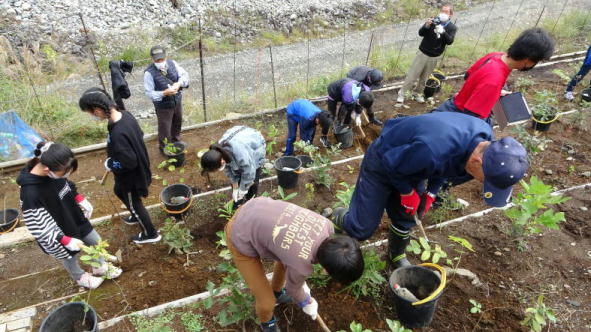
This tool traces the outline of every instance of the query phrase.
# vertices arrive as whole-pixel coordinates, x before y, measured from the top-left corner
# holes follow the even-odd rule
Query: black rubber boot
[[[382,126],[383,124],[384,123],[376,118],[374,113],[372,112],[368,112],[368,118],[370,123],[375,125]]]
[[[332,220],[334,228],[336,233],[343,233],[345,232],[343,228],[345,214],[348,212],[348,209],[343,207],[338,207],[333,211],[331,220]]]
[[[402,231],[396,228],[391,224],[389,228],[388,247],[388,269],[392,271],[398,268],[411,265],[406,256],[405,250],[407,246],[410,241],[409,231]]]
[[[260,325],[263,332],[280,332],[280,330],[276,320],[274,316],[270,321],[261,323]]]

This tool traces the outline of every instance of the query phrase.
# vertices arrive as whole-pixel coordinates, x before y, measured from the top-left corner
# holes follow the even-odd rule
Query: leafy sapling
[[[174,218],[166,218],[165,223],[162,229],[163,235],[163,240],[169,247],[169,254],[174,250],[176,254],[180,254],[189,253],[193,243],[193,237],[188,229],[182,225],[183,223],[179,222],[175,222]]]
[[[404,327],[399,321],[395,320],[386,319],[386,322],[390,331],[391,332],[412,332],[412,330],[404,328]]]
[[[337,190],[336,194],[337,202],[334,204],[333,208],[339,207],[343,207],[348,208],[355,188],[355,185],[349,185],[349,184],[345,182],[340,182],[342,183],[338,183],[343,187],[344,187],[344,190]]]
[[[313,271],[312,275],[305,281],[308,283],[313,287],[311,288],[318,288],[325,287],[328,283],[330,279],[330,277],[324,268],[319,264],[314,264],[313,267]]]
[[[337,332],[372,332],[372,330],[368,329],[364,329],[361,323],[358,323],[354,321],[350,323],[349,329],[351,329],[348,331],[344,330],[340,330]]]
[[[227,220],[231,219],[235,211],[234,206],[234,202],[235,201],[231,200],[225,203],[224,203],[222,207],[216,210],[221,213],[218,216]]]
[[[362,276],[345,288],[349,290],[354,297],[358,298],[362,296],[369,296],[376,300],[381,300],[380,294],[383,286],[387,282],[382,273],[386,265],[386,262],[381,260],[373,249],[368,250],[364,250],[363,255],[365,267]]]
[[[267,155],[271,155],[273,153],[273,149],[274,147],[277,143],[277,138],[279,134],[279,131],[274,124],[271,124],[268,128],[267,135],[269,139],[266,144],[266,151]]]
[[[435,264],[439,262],[441,258],[445,259],[448,265],[452,265],[452,261],[448,257],[447,253],[443,250],[439,244],[437,244],[433,247],[429,243],[424,237],[420,237],[419,241],[412,239],[406,249],[406,251],[410,251],[417,255],[421,255],[420,256],[421,261],[430,261]]]
[[[539,295],[537,299],[536,303],[534,307],[530,307],[525,310],[525,317],[520,323],[521,325],[529,327],[530,331],[537,332],[541,332],[543,327],[547,325],[546,319],[547,320],[554,324],[557,320],[555,315],[553,309],[547,307],[544,301],[544,295]]]
[[[565,221],[565,217],[564,212],[555,212],[552,208],[547,206],[551,204],[558,204],[566,201],[570,199],[561,195],[552,195],[553,187],[545,184],[535,176],[532,176],[529,184],[521,179],[520,184],[524,190],[513,199],[515,206],[505,211],[505,215],[512,220],[511,233],[514,237],[525,237],[542,232],[543,227],[554,229],[559,229],[558,223]]]

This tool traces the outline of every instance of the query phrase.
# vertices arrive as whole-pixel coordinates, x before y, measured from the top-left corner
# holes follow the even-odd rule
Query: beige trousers
[[[437,57],[429,57],[419,50],[416,55],[410,67],[402,87],[399,91],[399,95],[405,96],[403,95],[409,92],[413,93],[413,87],[418,80],[415,91],[422,95],[424,90],[426,80],[427,80],[432,73],[436,66],[438,61],[441,59],[441,55]]]

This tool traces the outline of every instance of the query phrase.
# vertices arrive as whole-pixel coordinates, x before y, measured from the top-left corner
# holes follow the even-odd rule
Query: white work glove
[[[93,211],[93,207],[89,201],[86,198],[84,199],[78,203],[82,210],[85,217],[90,220]]]
[[[232,198],[234,202],[237,202],[238,200],[238,192],[239,188],[238,190],[237,188],[232,190]]]
[[[356,126],[361,127],[362,123],[361,116],[357,115],[356,119],[355,117],[355,122]]]
[[[108,165],[108,163],[111,158],[107,158],[104,163],[104,166],[106,170],[110,172],[111,170],[111,169]]]
[[[240,200],[243,199],[248,192],[248,190],[243,191],[243,190],[237,189],[236,192],[237,192],[236,197],[235,203],[236,202]]]
[[[434,30],[438,35],[445,33],[445,30],[443,26],[441,25],[437,25]]]
[[[80,251],[82,246],[84,245],[83,241],[80,240],[76,238],[70,238],[70,240],[68,244],[64,245],[66,249],[70,250],[71,251]]]
[[[316,320],[318,316],[318,304],[316,300],[312,297],[310,297],[309,303],[306,305],[302,307],[303,312],[310,316],[312,320]]]

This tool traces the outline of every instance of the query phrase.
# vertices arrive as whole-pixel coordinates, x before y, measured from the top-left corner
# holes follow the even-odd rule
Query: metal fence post
[[[273,46],[269,45],[269,50],[271,65],[272,79],[273,87],[274,101],[275,109],[279,108],[278,107],[276,91],[276,87],[274,71],[274,65],[273,58],[272,47]]]
[[[79,15],[85,35],[87,45],[88,45],[91,52],[93,62],[97,71],[97,74],[102,87],[103,87],[103,90],[107,91],[104,81],[97,62],[93,47],[89,43],[88,31],[85,24],[82,13],[79,13]]]
[[[198,42],[199,49],[200,67],[201,83],[202,97],[202,101],[204,116],[204,122],[207,122],[206,98],[205,90],[205,86],[204,79],[205,81],[204,72],[203,50],[202,43],[202,28],[201,17],[200,17],[198,22],[199,26],[199,44]]]

